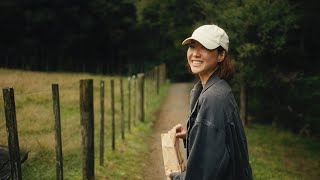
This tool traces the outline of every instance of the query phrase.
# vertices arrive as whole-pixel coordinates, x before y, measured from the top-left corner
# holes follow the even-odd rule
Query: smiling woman
[[[205,25],[200,27],[193,32],[192,36],[188,38],[181,43],[184,45],[189,45],[187,53],[188,64],[192,73],[198,74],[201,80],[202,84],[205,84],[210,75],[219,68],[219,77],[223,79],[228,80],[232,77],[234,72],[234,68],[230,61],[229,57],[227,52],[229,48],[229,40],[228,36],[223,29],[217,26]],[[215,34],[211,37],[208,33],[208,31],[214,31]]]
[[[192,73],[198,75],[200,80],[191,91],[190,110],[186,130],[180,123],[172,128],[176,133],[176,137],[183,139],[185,143],[187,152],[187,166],[185,172],[173,172],[169,175],[171,179],[177,180],[182,179],[197,179],[201,180],[224,179],[252,179],[252,173],[248,154],[246,137],[239,115],[238,107],[234,98],[230,87],[226,80],[233,74],[233,69],[227,57],[229,45],[229,38],[225,31],[216,25],[205,25],[196,29],[191,36],[182,42],[183,45],[189,45],[187,52],[187,56],[188,64]]]
[[[206,48],[196,40],[191,40],[187,53],[188,64],[189,64],[191,70],[193,74],[198,74],[201,80],[203,86],[207,82],[208,78],[212,75],[212,73],[216,71],[218,67],[218,63],[219,63],[224,59],[225,55],[225,51],[221,52],[223,53],[218,53],[217,49],[215,49],[211,50]]]

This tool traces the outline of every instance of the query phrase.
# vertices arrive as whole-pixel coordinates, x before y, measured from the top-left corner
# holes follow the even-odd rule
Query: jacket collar
[[[192,113],[193,111],[193,110],[200,95],[203,88],[200,79],[195,85],[191,91],[190,96],[190,109]]]
[[[220,79],[218,75],[220,70],[218,69],[211,75],[205,85],[205,87],[202,87],[201,81],[199,80],[195,85],[191,91],[190,98],[190,107],[191,113],[194,112],[196,105],[198,102],[199,96],[204,92],[216,82]]]
[[[209,78],[206,83],[201,93],[202,93],[204,92],[216,82],[220,79],[219,75],[220,69],[217,69]]]

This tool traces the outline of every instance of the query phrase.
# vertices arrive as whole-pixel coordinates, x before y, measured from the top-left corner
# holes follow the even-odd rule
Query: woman
[[[181,179],[193,180],[234,179],[252,179],[252,174],[249,162],[246,138],[245,133],[239,115],[238,107],[232,93],[232,91],[226,80],[232,76],[233,70],[227,55],[229,44],[229,40],[228,36],[223,29],[215,25],[203,25],[195,30],[191,36],[183,41],[181,45],[189,45],[187,52],[187,56],[188,64],[192,73],[198,75],[200,80],[194,87],[191,92],[190,101],[190,114],[188,118],[186,130],[179,124],[174,127],[176,131],[176,136],[184,140],[187,151],[187,166],[186,171],[179,173],[175,172],[170,174],[170,178],[174,180]]]

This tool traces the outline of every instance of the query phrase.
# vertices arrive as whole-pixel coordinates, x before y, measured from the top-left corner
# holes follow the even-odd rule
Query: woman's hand
[[[176,137],[184,140],[186,139],[186,131],[181,124],[178,124],[172,128],[175,129],[176,135]]]

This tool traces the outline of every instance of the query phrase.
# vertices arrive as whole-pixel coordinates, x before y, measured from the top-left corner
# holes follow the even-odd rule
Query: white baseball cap
[[[205,25],[198,27],[192,34],[192,36],[186,39],[182,42],[182,45],[190,44],[191,40],[195,40],[202,44],[204,47],[211,50],[216,48],[220,46],[224,48],[227,52],[228,50],[229,42],[229,38],[225,31],[221,28],[216,25]]]

